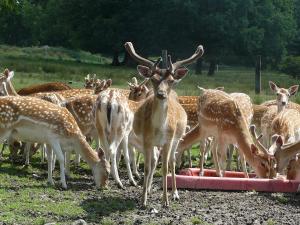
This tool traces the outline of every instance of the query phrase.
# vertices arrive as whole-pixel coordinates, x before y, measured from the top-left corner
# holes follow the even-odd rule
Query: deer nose
[[[286,102],[282,102],[283,107],[284,106],[288,104]]]
[[[167,95],[165,91],[159,90],[157,93],[157,97],[160,99],[166,99]]]

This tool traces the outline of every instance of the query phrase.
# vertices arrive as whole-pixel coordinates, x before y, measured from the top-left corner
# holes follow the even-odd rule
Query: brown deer
[[[173,86],[181,80],[189,71],[185,68],[180,68],[184,65],[190,64],[203,55],[203,47],[199,46],[194,54],[189,58],[172,64],[170,55],[168,58],[168,69],[160,69],[158,66],[160,59],[155,63],[138,55],[135,51],[131,42],[126,42],[125,48],[134,60],[141,64],[137,67],[138,73],[146,78],[150,78],[153,88],[153,95],[148,97],[135,113],[133,124],[133,132],[141,141],[144,154],[144,173],[143,198],[143,205],[147,206],[147,195],[151,188],[151,182],[155,168],[155,164],[152,160],[154,156],[153,152],[155,147],[162,148],[162,165],[163,187],[163,204],[168,207],[169,203],[167,193],[167,185],[166,187],[169,159],[171,156],[172,185],[173,197],[177,199],[179,198],[176,187],[175,172],[175,163],[174,159],[177,146],[186,129],[187,117],[184,110],[178,101],[176,93],[172,90]]]
[[[245,118],[240,107],[234,99],[228,94],[220,90],[202,89],[203,93],[199,98],[198,107],[199,124],[196,127],[186,134],[178,148],[178,158],[181,155],[183,150],[192,145],[207,137],[212,136],[217,140],[218,145],[221,149],[219,151],[224,154],[226,147],[224,144],[224,138],[233,144],[237,145],[241,153],[243,153],[247,162],[252,166],[259,177],[269,177],[270,173],[270,159],[266,149],[257,148],[254,144]],[[220,170],[218,163],[215,169]],[[217,157],[216,151],[212,156]],[[213,161],[218,162],[217,158]]]
[[[20,95],[25,96],[30,95],[35,93],[44,92],[50,92],[55,91],[68,90],[72,89],[70,86],[64,83],[60,82],[49,82],[47,83],[32,85],[28,87],[20,89],[17,93]]]
[[[105,159],[104,154],[101,149],[98,154],[89,146],[81,132],[72,115],[65,109],[49,102],[35,98],[29,97],[21,97],[10,96],[0,98],[0,137],[2,142],[9,137],[28,142],[48,143],[54,151],[60,165],[60,169],[61,181],[63,188],[67,188],[65,177],[64,164],[64,158],[63,151],[75,150],[80,153],[92,169],[94,177],[97,187],[106,185],[109,172],[109,166]],[[52,184],[54,183],[52,177],[52,161],[51,158],[48,162],[48,181]]]

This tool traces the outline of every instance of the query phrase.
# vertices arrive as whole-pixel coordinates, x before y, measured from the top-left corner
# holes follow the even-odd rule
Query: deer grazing
[[[123,149],[124,156],[130,182],[136,187],[136,183],[132,175],[130,165],[128,149],[128,142],[129,134],[132,129],[133,118],[133,114],[128,105],[126,96],[116,90],[107,90],[99,94],[94,108],[95,125],[101,142],[105,152],[107,159],[110,159],[112,166],[112,175],[113,177],[121,188],[124,188],[121,182],[118,174],[116,157],[117,155],[117,151],[119,147]]]
[[[144,174],[143,197],[143,205],[147,206],[147,196],[151,189],[151,181],[156,166],[152,159],[154,158],[154,147],[162,148],[162,165],[163,187],[163,204],[168,207],[169,203],[167,193],[167,176],[169,159],[171,156],[172,187],[173,197],[178,200],[179,196],[176,188],[175,171],[175,154],[178,144],[186,129],[187,117],[184,110],[178,101],[176,93],[172,90],[173,86],[177,83],[187,74],[188,70],[181,66],[190,64],[203,55],[203,46],[198,46],[197,50],[190,58],[177,62],[173,64],[169,55],[168,58],[168,68],[159,68],[160,59],[155,63],[138,55],[135,51],[132,43],[128,42],[124,46],[132,58],[140,64],[137,68],[139,74],[146,78],[150,78],[153,88],[153,95],[149,96],[137,110],[134,115],[133,128],[133,132],[141,141],[144,154]]]
[[[109,165],[105,159],[103,151],[100,148],[98,154],[93,150],[85,140],[85,138],[81,133],[79,128],[71,114],[65,109],[40,99],[29,97],[21,97],[9,96],[0,98],[0,135],[2,143],[6,139],[10,137],[14,139],[30,142],[47,143],[54,151],[60,165],[60,169],[61,181],[63,188],[67,188],[65,177],[64,162],[64,158],[63,151],[69,151],[75,149],[76,152],[80,153],[90,166],[93,172],[95,182],[98,188],[106,185],[109,172]],[[48,159],[48,182],[54,184],[52,177],[52,160]]]
[[[256,147],[253,142],[246,120],[239,105],[230,95],[220,90],[202,89],[203,93],[199,98],[198,108],[199,124],[185,135],[178,148],[178,158],[181,155],[183,150],[190,146],[207,137],[211,136],[215,137],[216,141],[221,149],[219,149],[221,156],[226,153],[226,145],[223,144],[225,140],[227,144],[231,143],[237,145],[240,152],[244,155],[247,162],[252,166],[259,177],[270,177],[270,160],[268,152],[260,146]],[[216,171],[220,170],[218,163],[216,163]],[[217,152],[213,152],[214,157],[218,156]],[[218,162],[217,157],[213,161]]]

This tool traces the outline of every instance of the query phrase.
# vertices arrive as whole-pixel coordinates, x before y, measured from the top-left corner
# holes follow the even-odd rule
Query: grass
[[[105,79],[110,78],[113,80],[113,86],[127,88],[127,83],[133,76],[137,76],[136,68],[126,67],[114,67],[110,65],[110,59],[101,55],[97,55],[82,51],[74,51],[62,48],[54,48],[50,47],[46,50],[42,47],[22,48],[0,45],[0,70],[7,68],[15,71],[15,76],[13,80],[14,86],[18,89],[32,84],[53,81],[60,81],[67,82],[72,81],[74,87],[82,87],[84,78],[88,73],[93,74],[97,74],[99,78]],[[268,81],[272,80],[281,86],[286,87],[299,83],[299,81],[279,72],[267,71],[262,71],[262,91],[261,95],[255,95],[254,90],[254,68],[230,67],[220,66],[218,71],[215,76],[211,77],[206,76],[206,71],[201,75],[197,75],[191,70],[189,74],[180,82],[176,88],[179,95],[199,95],[198,85],[205,88],[214,88],[223,86],[227,92],[243,92],[249,94],[255,103],[259,103],[274,98],[274,94],[269,90]],[[300,96],[293,99],[293,100],[300,103]]]
[[[68,183],[70,189],[62,191],[59,184],[59,175],[57,170],[54,175],[57,185],[56,189],[47,185],[46,181],[47,177],[46,170],[46,165],[41,165],[39,161],[40,156],[34,156],[31,166],[27,167],[12,164],[7,161],[2,161],[0,165],[0,221],[6,224],[35,224],[39,225],[51,222],[59,222],[56,224],[69,224],[81,218],[90,222],[104,224],[111,224],[109,216],[114,213],[126,213],[136,209],[136,203],[132,200],[124,199],[117,190],[104,190],[100,191],[95,188],[92,180],[83,174],[91,174],[90,170],[72,168],[73,173]]]

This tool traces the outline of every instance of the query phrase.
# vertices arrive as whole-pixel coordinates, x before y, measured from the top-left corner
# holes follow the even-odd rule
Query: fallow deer
[[[176,186],[175,173],[175,154],[178,144],[186,129],[187,117],[184,110],[177,100],[177,95],[172,90],[173,86],[181,80],[189,71],[185,68],[180,68],[184,65],[190,64],[203,55],[203,47],[200,45],[192,56],[185,60],[179,61],[173,64],[169,55],[168,58],[168,68],[160,69],[158,66],[160,59],[155,63],[138,55],[134,49],[132,43],[126,42],[125,48],[134,60],[141,64],[137,68],[140,75],[150,79],[153,86],[153,95],[149,96],[138,109],[134,116],[133,127],[133,131],[136,136],[141,139],[144,155],[144,173],[143,198],[143,205],[147,206],[147,196],[151,189],[151,182],[155,168],[155,163],[151,162],[154,157],[154,147],[162,148],[162,165],[163,187],[163,204],[167,206],[169,205],[167,194],[167,176],[169,159],[171,155],[172,186],[173,197],[177,199],[179,198]]]
[[[70,86],[64,83],[60,82],[50,82],[46,83],[33,85],[25,88],[20,89],[17,93],[20,95],[25,96],[30,95],[35,93],[44,92],[50,92],[55,91],[68,90],[72,89]]]
[[[216,138],[221,149],[220,152],[224,154],[225,150],[225,146],[223,144],[225,138],[233,144],[237,145],[241,153],[243,153],[247,162],[252,166],[259,177],[269,177],[270,173],[270,159],[266,150],[261,148],[257,148],[254,144],[245,118],[240,107],[234,99],[230,95],[218,90],[203,89],[203,93],[199,98],[198,109],[199,123],[196,127],[186,134],[178,148],[178,158],[181,155],[183,150],[190,146],[207,137],[212,136]],[[216,170],[220,169],[217,163]],[[217,157],[216,151],[214,155]],[[213,160],[218,162],[218,159]]]
[[[122,148],[127,168],[129,179],[132,184],[136,187],[136,184],[132,175],[130,165],[128,150],[128,142],[129,134],[132,129],[133,118],[133,114],[128,105],[127,101],[127,97],[116,90],[107,90],[99,94],[95,105],[93,111],[94,111],[95,123],[98,134],[102,145],[105,151],[106,156],[107,160],[109,157],[112,165],[112,175],[120,187],[123,188],[123,184],[121,182],[118,174],[116,157],[118,148]]]
[[[0,98],[0,139],[2,142],[9,137],[19,140],[31,142],[47,143],[53,149],[60,164],[60,169],[61,181],[63,188],[67,188],[64,171],[64,158],[63,151],[73,150],[74,149],[82,155],[92,169],[95,181],[98,187],[106,185],[109,172],[109,166],[105,159],[104,154],[101,149],[98,154],[94,151],[92,149],[86,141],[72,115],[65,109],[48,102],[36,98],[28,97],[21,97],[10,96]],[[48,160],[48,181],[52,184],[54,183],[52,177],[52,161]]]
[[[289,97],[296,94],[298,90],[299,85],[294,85],[292,86],[288,89],[283,88],[279,88],[276,84],[271,81],[269,81],[270,89],[277,94],[277,98],[276,100],[277,106],[270,106],[263,116],[261,120],[261,129],[263,136],[263,144],[267,147],[269,147],[272,134],[272,130],[271,125],[273,120],[276,116],[278,114],[283,110],[286,108],[289,103]]]

